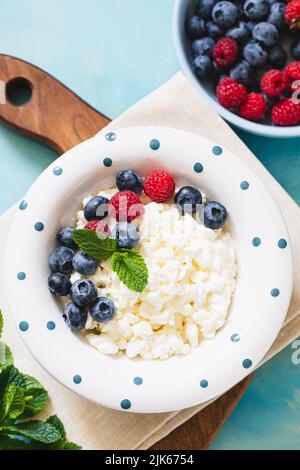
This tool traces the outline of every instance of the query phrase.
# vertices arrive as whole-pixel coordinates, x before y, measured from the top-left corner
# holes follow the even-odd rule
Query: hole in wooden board
[[[12,104],[16,106],[21,106],[27,104],[30,100],[32,96],[32,85],[27,79],[20,77],[12,79],[6,84],[6,99]]]

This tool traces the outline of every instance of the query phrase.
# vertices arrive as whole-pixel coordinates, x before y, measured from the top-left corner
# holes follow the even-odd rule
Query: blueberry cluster
[[[98,297],[98,291],[92,280],[84,278],[76,281],[72,284],[70,280],[70,275],[74,270],[84,276],[94,275],[100,263],[78,249],[73,239],[73,233],[76,227],[64,227],[57,234],[56,239],[59,246],[52,251],[49,257],[49,266],[51,270],[51,274],[48,279],[48,286],[51,293],[56,296],[66,296],[70,295],[72,302],[68,304],[64,311],[64,318],[71,331],[78,331],[84,328],[88,312],[95,321],[102,323],[112,320],[115,313],[114,301],[105,297]],[[116,224],[112,232],[112,236],[117,242],[119,248],[131,249],[139,242],[139,229],[132,223],[123,221]],[[88,222],[87,227],[92,223],[106,219],[109,212],[109,200],[102,196],[95,196],[86,203],[84,210],[84,216]],[[134,172],[130,170],[124,170],[119,173],[116,180],[117,187],[121,190],[130,190],[138,194],[142,192],[142,179]]]
[[[286,3],[282,1],[266,0],[227,1],[205,0],[199,0],[193,15],[187,18],[186,28],[187,34],[191,41],[191,50],[193,57],[193,64],[195,72],[199,78],[208,77],[224,78],[224,76],[229,76],[238,82],[248,86],[248,91],[258,89],[260,76],[269,68],[282,68],[286,64],[288,57],[286,49],[283,45],[288,35],[295,37],[289,46],[292,57],[296,60],[300,60],[300,48],[299,29],[293,32],[289,30],[285,21],[285,11]],[[216,41],[223,37],[232,38],[238,44],[238,53],[236,58],[229,68],[223,68],[218,65],[214,58],[213,52]],[[260,69],[258,74],[256,68]]]
[[[72,238],[74,227],[67,227],[60,230],[57,235],[57,240],[60,246],[54,249],[49,257],[49,265],[52,272],[48,279],[48,284],[50,292],[54,295],[59,296],[65,296],[70,295],[72,302],[67,305],[63,314],[66,323],[72,331],[78,331],[84,328],[86,321],[88,311],[93,319],[98,322],[107,322],[113,318],[115,311],[114,305],[112,301],[105,297],[98,297],[98,290],[92,281],[88,279],[80,279],[71,284],[69,276],[74,270],[85,276],[91,275],[95,273],[98,267],[98,262],[91,258],[81,251],[76,251],[77,248]]]

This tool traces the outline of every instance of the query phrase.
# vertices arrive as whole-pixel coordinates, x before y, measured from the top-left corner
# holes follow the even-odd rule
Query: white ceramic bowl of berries
[[[173,33],[175,45],[180,64],[184,73],[194,85],[211,103],[222,117],[234,125],[256,134],[273,137],[294,137],[300,134],[300,0],[285,1],[263,0],[230,1],[206,0],[176,0],[173,19]]]
[[[55,379],[82,396],[101,405],[131,412],[162,412],[190,407],[220,395],[245,377],[259,363],[279,332],[289,304],[293,280],[290,241],[282,215],[272,197],[257,176],[222,144],[191,133],[160,127],[138,127],[104,132],[70,150],[51,165],[36,181],[19,205],[9,233],[4,266],[6,291],[11,313],[23,341],[37,360]]]

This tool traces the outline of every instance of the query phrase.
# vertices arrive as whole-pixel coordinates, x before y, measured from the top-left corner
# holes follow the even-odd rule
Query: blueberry
[[[105,297],[100,297],[91,305],[89,311],[91,316],[94,321],[101,323],[105,323],[111,320],[114,316],[115,312],[115,308],[114,304],[112,300]]]
[[[66,307],[64,311],[63,317],[68,327],[74,332],[82,330],[85,326],[87,317],[87,313],[85,312],[84,308],[78,306],[73,303],[69,303]]]
[[[177,206],[182,214],[188,213],[190,214],[195,213],[197,209],[197,205],[202,204],[202,195],[200,191],[196,188],[191,186],[184,186],[176,193],[174,201]]]
[[[72,238],[75,228],[73,227],[67,227],[63,228],[58,232],[56,237],[59,244],[70,248],[75,248],[76,250],[76,245]]]
[[[234,24],[237,20],[238,16],[238,10],[236,6],[232,2],[228,1],[219,1],[213,8],[212,15],[213,19],[220,27],[225,28],[229,28],[234,25]]]
[[[245,42],[246,41],[250,38],[251,32],[246,22],[240,21],[239,23],[228,31],[227,30],[226,36],[231,38],[235,40],[239,43]]]
[[[198,6],[196,11],[199,16],[205,19],[210,19],[211,17],[213,6],[215,5],[216,1],[217,0],[199,0]]]
[[[74,270],[83,275],[91,275],[95,273],[97,269],[98,265],[98,262],[81,251],[80,251],[75,254],[75,255],[73,259],[73,264]]]
[[[230,71],[230,77],[237,81],[239,83],[246,85],[250,83],[252,79],[253,73],[252,67],[251,66],[247,61],[243,60],[233,66]]]
[[[101,220],[108,216],[108,205],[109,201],[106,197],[100,196],[96,196],[89,200],[84,209],[84,214],[85,218],[89,221],[94,220]]]
[[[294,59],[296,60],[300,60],[300,40],[298,39],[292,43],[291,49],[291,53]]]
[[[215,201],[209,201],[204,204],[200,211],[200,217],[203,222],[205,227],[213,229],[218,229],[222,227],[225,223],[227,218],[227,211],[225,207],[219,203]]]
[[[223,30],[221,29],[219,25],[212,21],[208,21],[206,24],[206,32],[207,36],[211,37],[212,39],[216,40],[222,37],[224,34]]]
[[[135,224],[126,222],[121,222],[116,224],[112,232],[112,238],[116,240],[119,248],[130,249],[134,248],[140,240],[139,230]]]
[[[244,4],[244,11],[247,17],[251,20],[259,20],[265,18],[269,11],[269,4],[267,1],[261,0],[247,0]]]
[[[70,292],[71,287],[71,283],[68,277],[64,274],[57,272],[52,274],[51,274],[48,279],[48,286],[51,293],[57,296],[65,296],[69,294]]]
[[[199,38],[205,35],[205,23],[203,19],[198,16],[192,16],[187,19],[186,28],[187,33],[190,39],[195,39]]]
[[[250,31],[251,32],[252,32],[254,27],[256,23],[251,21],[247,21],[246,24],[248,28]]]
[[[261,22],[257,24],[256,24],[252,32],[253,38],[261,43],[263,46],[268,47],[273,46],[278,41],[279,35],[277,28],[273,24],[265,22]]]
[[[205,38],[196,39],[192,44],[191,48],[193,57],[196,57],[202,55],[211,55],[215,44],[215,41],[211,38],[207,37],[203,37]]]
[[[285,7],[286,7],[285,3],[280,2],[276,2],[271,5],[270,12],[267,19],[268,22],[273,24],[274,25],[279,29],[280,29],[284,28],[286,24],[285,19]]]
[[[131,170],[123,170],[118,173],[116,180],[116,184],[119,190],[121,191],[125,190],[129,190],[134,192],[138,194],[141,194],[143,190],[143,184],[142,179],[138,174]]]
[[[193,60],[193,64],[195,71],[196,75],[200,78],[211,75],[213,73],[213,69],[212,60],[207,56],[203,56],[199,55]]]
[[[250,42],[244,47],[243,51],[243,55],[246,60],[250,64],[255,67],[262,66],[266,63],[268,59],[268,55],[267,53],[260,44],[254,42]]]
[[[269,50],[269,63],[274,67],[278,68],[282,68],[286,65],[287,59],[287,54],[285,50],[282,46],[278,45],[275,46]],[[299,57],[300,59],[300,55],[299,53]]]
[[[91,280],[85,279],[81,279],[76,281],[72,284],[71,291],[71,298],[73,302],[77,305],[81,307],[88,305],[94,302],[97,298],[97,289]]]
[[[49,265],[52,271],[55,272],[59,272],[65,274],[69,273],[72,271],[73,267],[72,263],[75,253],[72,249],[65,247],[61,247],[57,248],[50,254],[49,259]]]

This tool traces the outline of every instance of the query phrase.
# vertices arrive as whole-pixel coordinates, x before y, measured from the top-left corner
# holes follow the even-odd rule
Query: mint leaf
[[[25,409],[21,417],[22,419],[31,417],[43,410],[47,402],[48,398],[48,393],[44,388],[36,379],[32,377],[27,375],[23,375],[24,385],[23,385],[26,404]]]
[[[40,444],[36,444],[22,438],[18,438],[16,435],[15,437],[9,436],[4,436],[2,435],[0,439],[0,450],[36,450],[40,449]]]
[[[116,272],[123,283],[129,288],[134,291],[138,292],[142,292],[146,286],[148,282],[148,270],[145,262],[142,256],[138,253],[134,251],[123,251],[121,252],[115,252],[112,257],[112,269]]]
[[[11,352],[7,345],[0,341],[0,372],[6,368],[13,365],[13,357]]]
[[[84,229],[78,229],[73,232],[73,239],[80,249],[82,251],[89,256],[99,261],[105,260],[111,257],[117,249],[117,244],[115,240],[109,238],[101,239],[95,231],[88,230]]]
[[[24,386],[24,382],[23,375],[13,366],[12,366],[5,368],[0,374],[0,399],[2,399],[5,393],[6,387],[10,384],[14,384],[17,386],[23,387]]]
[[[47,422],[37,421],[26,421],[28,422],[16,423],[18,424],[2,427],[0,427],[0,434],[7,435],[17,435],[21,436],[40,442],[47,444],[55,443],[61,439],[61,434],[56,427]]]

